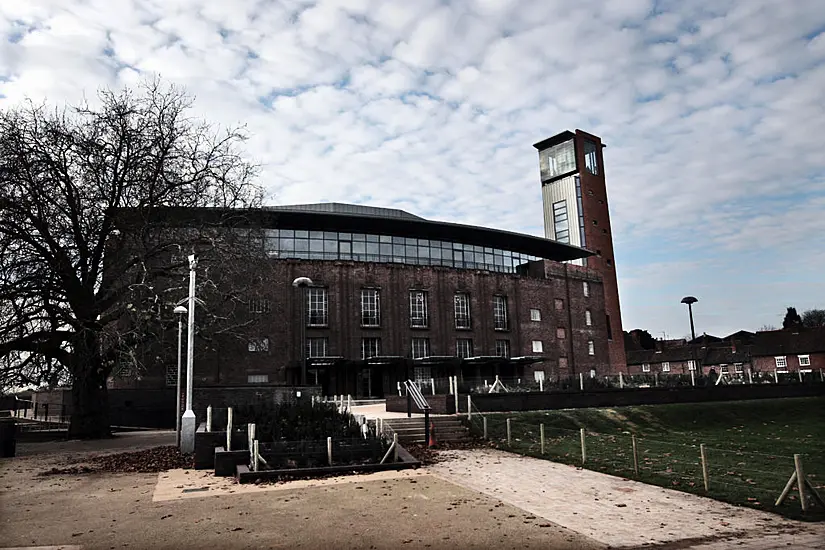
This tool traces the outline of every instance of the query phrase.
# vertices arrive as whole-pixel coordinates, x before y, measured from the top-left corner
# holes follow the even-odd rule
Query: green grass
[[[812,520],[825,520],[825,510],[809,498],[810,510],[803,516],[795,487],[783,505],[775,508],[774,503],[794,469],[793,454],[801,454],[806,475],[825,499],[825,398],[785,399],[547,411],[499,414],[487,414],[488,437],[501,448],[523,454],[581,466],[580,428],[586,429],[587,468],[707,496],[735,504],[776,512],[788,517]],[[704,491],[699,444],[705,444],[710,483],[708,493]],[[631,434],[636,436],[639,473],[634,472]],[[544,424],[546,444],[543,456],[540,447],[540,424]],[[511,419],[511,446],[506,443],[506,417]],[[480,435],[481,423],[477,414],[472,423],[474,432]]]

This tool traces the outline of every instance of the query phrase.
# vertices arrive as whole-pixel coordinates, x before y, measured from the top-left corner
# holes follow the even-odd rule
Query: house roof
[[[789,354],[825,353],[825,328],[817,328],[815,329],[802,329],[767,331],[756,333],[754,343],[751,349],[752,356],[773,356]]]

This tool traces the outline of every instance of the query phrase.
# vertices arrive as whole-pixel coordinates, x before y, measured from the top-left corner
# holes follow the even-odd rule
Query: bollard
[[[471,396],[469,393],[467,396],[467,409],[468,407],[467,418],[469,420],[471,420],[472,416],[472,401]]]
[[[543,378],[540,378],[539,381],[539,388],[540,392],[543,392]]]
[[[749,384],[753,385],[752,373],[752,369],[749,368],[748,371],[748,376]]]
[[[580,382],[580,390],[582,391],[584,390],[583,377],[583,373],[580,372],[579,374]]]
[[[333,463],[333,448],[332,437],[328,437],[327,440],[327,446],[328,464],[331,466]]]
[[[690,370],[691,384],[694,388],[695,386],[695,372],[694,370]]]
[[[619,383],[620,389],[622,389],[624,388],[624,384],[623,375],[621,371],[619,373]]]
[[[210,404],[207,408],[206,423],[206,432],[211,432],[212,430],[212,407]]]
[[[540,452],[543,456],[545,453],[545,428],[544,423],[540,424]]]
[[[700,454],[702,466],[702,470],[704,486],[705,491],[708,492],[709,490],[709,483],[708,464],[706,456],[705,445],[700,443]]]
[[[434,378],[431,378],[430,381],[431,385],[431,389],[432,395],[436,395],[436,388]]]
[[[585,429],[581,427],[580,432],[581,446],[582,464],[585,464],[586,460],[586,450],[585,433]]]
[[[509,447],[511,444],[511,419],[507,417],[506,422],[506,427],[507,443]]]
[[[226,441],[226,451],[230,451],[231,449],[232,423],[233,425],[233,412],[231,407],[229,407],[227,412],[228,412],[227,418]]]
[[[483,431],[483,439],[487,439],[488,437],[487,422],[487,417],[483,416],[482,415]]]
[[[637,477],[639,474],[638,460],[637,445],[636,436],[632,434],[632,447],[633,457],[634,471]]]
[[[798,485],[799,497],[802,511],[806,512],[808,509],[807,501],[805,491],[805,480],[801,456],[798,454],[794,454],[794,461],[797,485]]]

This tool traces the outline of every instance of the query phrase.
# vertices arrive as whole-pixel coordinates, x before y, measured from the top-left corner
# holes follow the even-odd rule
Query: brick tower
[[[610,372],[626,371],[626,360],[617,280],[602,153],[603,145],[600,138],[577,129],[575,132],[567,131],[534,144],[539,153],[541,183],[546,237],[588,249],[596,254],[589,258],[570,262],[592,269],[603,277]]]

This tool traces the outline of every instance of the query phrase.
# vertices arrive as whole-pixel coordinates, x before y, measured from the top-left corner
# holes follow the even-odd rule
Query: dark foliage
[[[783,320],[783,329],[792,329],[801,327],[803,323],[803,319],[802,318],[794,307],[788,307],[785,316]]]
[[[339,438],[353,438],[361,436],[360,426],[351,415],[341,413],[331,404],[318,403],[313,406],[310,402],[288,403],[274,403],[267,401],[259,401],[248,404],[243,404],[233,408],[233,421],[238,425],[252,423],[256,423],[256,435],[258,440],[264,442],[314,440],[324,440],[328,437]]]

